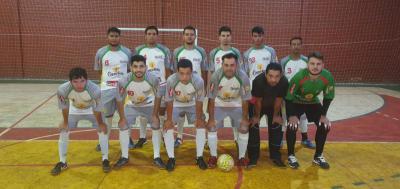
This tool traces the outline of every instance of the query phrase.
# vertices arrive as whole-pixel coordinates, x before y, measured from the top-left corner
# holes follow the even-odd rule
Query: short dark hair
[[[187,30],[193,30],[196,36],[196,31],[195,27],[194,27],[190,25],[189,25],[185,27],[184,26],[183,33]]]
[[[118,33],[119,36],[121,34],[121,30],[119,28],[115,27],[110,27],[107,31],[107,35],[111,33],[111,32],[115,32]]]
[[[147,26],[145,29],[145,34],[147,34],[147,31],[150,30],[155,30],[157,35],[158,35],[158,28],[156,26],[152,25],[153,26]]]
[[[143,62],[146,66],[146,58],[144,56],[140,55],[135,55],[131,57],[131,60],[130,65],[134,64],[132,63],[135,62]]]
[[[186,59],[180,59],[177,64],[177,69],[179,72],[179,68],[191,68],[189,69],[193,70],[192,62],[190,60]]]
[[[226,26],[223,26],[219,28],[219,33],[217,34],[221,35],[222,32],[227,32],[232,33],[232,31],[230,27]]]
[[[323,54],[317,51],[315,51],[311,53],[308,55],[308,60],[310,60],[310,58],[316,58],[323,61],[324,60],[324,56],[322,55]]]
[[[83,77],[84,78],[87,80],[87,77],[88,79],[87,73],[85,69],[80,67],[75,67],[71,69],[69,73],[69,80],[72,81],[74,79],[78,79]]]
[[[290,44],[291,44],[293,40],[300,40],[302,44],[302,40],[304,40],[299,36],[294,36],[296,37],[292,37],[290,40]]]
[[[251,32],[254,33],[260,34],[264,34],[264,29],[260,26],[256,26],[252,28]]]
[[[282,74],[282,66],[280,64],[276,63],[271,63],[267,65],[265,72],[267,74],[269,70],[273,70],[280,71]]]
[[[225,59],[229,59],[234,58],[237,63],[238,58],[237,55],[236,55],[233,53],[229,53],[222,56],[222,61],[223,63]]]

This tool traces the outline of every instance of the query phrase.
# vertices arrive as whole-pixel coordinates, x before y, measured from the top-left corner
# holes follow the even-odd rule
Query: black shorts
[[[307,118],[309,122],[314,122],[318,123],[322,114],[322,106],[320,103],[316,104],[301,104],[293,103],[294,113],[295,111],[294,115],[298,117],[300,120],[300,116],[305,113]]]

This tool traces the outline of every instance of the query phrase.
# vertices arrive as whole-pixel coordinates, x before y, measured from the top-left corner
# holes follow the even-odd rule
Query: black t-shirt
[[[273,87],[269,85],[266,78],[265,73],[262,73],[257,76],[253,81],[252,86],[252,90],[251,92],[253,97],[258,97],[262,98],[262,107],[263,109],[268,108],[273,108],[275,101],[276,97],[280,97],[284,98],[286,96],[288,87],[288,81],[286,77],[284,76],[281,78],[277,85],[273,86]]]

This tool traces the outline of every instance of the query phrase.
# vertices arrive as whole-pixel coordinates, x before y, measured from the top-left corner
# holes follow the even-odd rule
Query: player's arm
[[[153,82],[154,80],[154,84],[153,84],[155,92],[155,97],[154,106],[152,114],[153,124],[160,124],[159,117],[159,112],[161,104],[161,99],[165,94],[165,84],[164,86],[160,86],[159,81],[160,81],[158,78],[154,77]]]
[[[101,80],[102,67],[102,63],[101,58],[102,57],[101,53],[101,49],[99,49],[96,54],[95,56],[94,65],[94,70],[97,71],[100,77]]]
[[[165,130],[172,129],[173,127],[173,122],[172,118],[173,108],[174,92],[173,85],[171,81],[169,80],[167,80],[166,86],[165,97],[166,107],[166,111],[167,117],[164,123],[164,128]]]
[[[202,127],[204,126],[203,113],[203,103],[205,96],[204,83],[203,79],[200,78],[202,77],[198,77],[198,82],[196,82],[196,104],[195,102],[196,110],[196,127]]]
[[[276,98],[274,102],[274,108],[273,123],[277,123],[281,125],[283,124],[283,120],[281,114],[281,110],[283,103],[283,99],[287,93],[288,85],[289,85],[288,82],[287,78],[284,76],[282,76],[279,81],[277,90],[279,90]],[[283,71],[282,72],[283,74]]]
[[[250,81],[245,72],[244,71],[240,71],[243,84],[242,83],[243,87],[241,96],[242,98],[242,124],[246,125],[247,127],[248,123],[248,109],[248,102],[251,98],[251,90]]]
[[[326,127],[330,127],[331,125],[330,121],[329,120],[326,116],[331,103],[335,95],[335,83],[333,78],[331,74],[327,75],[328,83],[325,87],[323,92],[324,94],[321,114],[320,123],[323,123]]]
[[[218,81],[216,73],[214,73],[210,81],[209,91],[207,96],[208,98],[208,109],[209,118],[207,124],[208,129],[214,128],[216,123],[215,120],[215,113],[214,115],[215,109],[215,99],[217,95],[218,89]]]
[[[69,101],[67,97],[67,91],[70,90],[66,87],[69,86],[66,84],[64,84],[60,86],[57,91],[58,103],[58,107],[62,110],[62,114],[63,120],[60,124],[59,127],[61,129],[67,129],[68,127],[69,106]]]
[[[93,113],[95,117],[100,129],[102,130],[104,134],[107,134],[107,127],[105,123],[103,121],[102,113],[103,105],[101,102],[101,92],[100,88],[96,85],[89,85],[90,88],[89,88],[93,95],[94,101],[94,103],[92,107],[93,111]]]
[[[165,68],[166,80],[172,73],[173,69],[173,65],[171,63],[171,54],[169,49],[167,48],[165,48],[166,53],[165,58]]]
[[[287,118],[288,116],[288,126],[297,128],[297,127],[299,123],[299,119],[295,114],[296,111],[295,108],[293,101],[295,98],[295,94],[298,92],[299,88],[299,82],[301,79],[299,73],[301,72],[298,72],[291,80],[289,83],[289,85],[287,93],[285,99]]]

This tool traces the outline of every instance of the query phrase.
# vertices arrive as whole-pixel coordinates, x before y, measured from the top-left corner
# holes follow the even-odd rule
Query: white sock
[[[205,128],[198,128],[200,129],[196,129],[196,149],[197,157],[202,157],[203,155],[204,147],[206,139],[206,132]]]
[[[129,157],[128,153],[129,149],[129,130],[127,129],[125,130],[120,130],[119,133],[119,137],[122,157],[127,158]]]
[[[59,148],[59,154],[60,162],[66,163],[67,150],[69,141],[69,131],[61,131],[60,133],[59,140],[59,144],[58,142]]]
[[[183,139],[183,132],[185,120],[185,116],[183,117],[179,117],[177,125],[177,132],[178,130],[177,138],[179,138]]]
[[[249,137],[249,133],[243,134],[244,133],[240,133],[238,134],[238,138],[239,154],[239,159],[242,158],[244,158],[246,153],[248,142]]]
[[[102,132],[98,132],[99,142],[101,149],[102,156],[102,160],[108,159],[109,148],[108,145],[108,139],[107,135]]]
[[[112,125],[112,121],[113,117],[108,117],[110,118],[106,118],[106,120],[107,124],[106,122],[107,128],[107,137],[109,140],[109,138],[111,131]]]
[[[218,140],[217,136],[217,132],[208,132],[208,144],[210,151],[210,155],[213,156],[217,157],[217,144]]]
[[[167,152],[169,158],[174,158],[174,142],[173,129],[171,129],[167,130],[164,134],[164,140]]]
[[[238,135],[239,131],[238,133],[238,128],[234,127],[232,127],[234,139],[234,141],[237,141],[238,139]]]
[[[146,138],[146,134],[147,130],[146,131],[147,127],[147,119],[142,117],[140,119],[139,117],[140,131],[140,138]]]
[[[160,157],[160,151],[161,139],[160,141],[161,137],[161,133],[160,129],[156,130],[152,130],[152,135],[153,151],[154,159]]]

